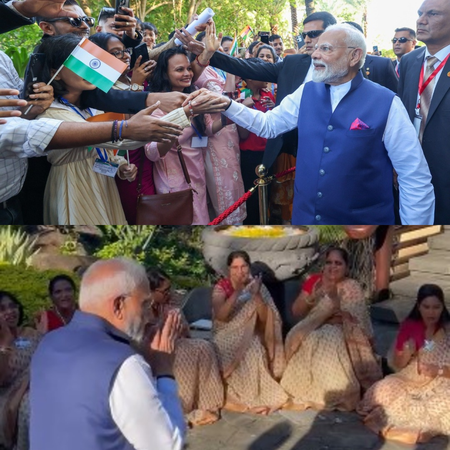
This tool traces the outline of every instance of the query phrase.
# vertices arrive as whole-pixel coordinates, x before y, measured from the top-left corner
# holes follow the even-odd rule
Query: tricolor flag
[[[252,32],[253,31],[251,27],[247,25],[240,33],[240,37],[243,38],[247,36],[249,32]]]
[[[87,81],[93,84],[103,91],[108,92],[127,67],[127,65],[112,55],[85,38],[83,38],[71,54],[66,60],[63,65]]]
[[[236,33],[233,41],[230,53],[230,56],[234,56],[237,52],[238,44]]]

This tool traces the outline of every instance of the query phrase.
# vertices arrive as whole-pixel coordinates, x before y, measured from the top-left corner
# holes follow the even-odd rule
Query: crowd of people
[[[382,224],[441,224],[450,220],[446,166],[448,87],[450,35],[450,6],[443,0],[425,0],[420,8],[417,29],[397,28],[392,39],[396,60],[368,54],[361,26],[353,22],[338,23],[329,12],[316,12],[303,19],[302,47],[285,51],[282,36],[270,35],[267,45],[256,39],[241,58],[232,37],[217,33],[212,20],[198,28],[198,36],[191,35],[183,28],[172,33],[166,42],[155,43],[160,39],[155,25],[135,19],[132,8],[124,8],[119,15],[111,8],[102,8],[97,22],[83,11],[76,0],[59,1],[43,9],[39,0],[1,2],[1,33],[33,22],[34,16],[44,35],[34,51],[45,55],[45,61],[32,90],[20,80],[9,58],[1,52],[0,115],[6,117],[0,127],[0,223],[90,224],[136,224],[137,197],[193,189],[193,224],[206,224],[233,205],[255,183],[255,168],[261,163],[274,174],[295,166],[296,171],[271,184],[269,214],[273,224],[338,224],[359,223]],[[109,93],[104,93],[65,67],[47,84],[82,38],[88,39],[126,64],[126,68]],[[256,194],[222,220],[224,224],[258,224],[261,216]],[[177,155],[181,148],[192,183],[187,183]],[[98,173],[98,161],[111,165],[108,175]],[[132,53],[142,43],[150,59]],[[114,118],[121,120],[120,135],[115,131]],[[18,91],[26,91],[26,99],[18,100]],[[415,49],[418,40],[426,46]]]
[[[285,328],[275,300],[264,283],[261,273],[252,276],[253,269],[261,270],[245,251],[234,251],[227,256],[228,275],[220,279],[211,291],[212,327],[211,340],[193,338],[183,312],[183,297],[172,290],[170,277],[160,268],[146,269],[136,262],[122,258],[95,262],[82,276],[79,294],[74,281],[66,275],[58,275],[49,282],[50,309],[39,313],[25,326],[23,304],[10,292],[0,290],[0,448],[7,450],[72,449],[183,449],[187,426],[207,425],[220,420],[222,410],[266,415],[282,409],[301,411],[308,409],[321,410],[355,411],[368,428],[385,438],[411,444],[425,442],[435,436],[450,433],[447,397],[450,389],[450,317],[441,287],[431,284],[420,286],[411,312],[401,325],[387,359],[390,370],[383,366],[374,346],[374,335],[364,294],[358,281],[348,277],[349,255],[343,248],[332,247],[325,253],[323,269],[305,279],[292,306],[297,322],[289,331]]]

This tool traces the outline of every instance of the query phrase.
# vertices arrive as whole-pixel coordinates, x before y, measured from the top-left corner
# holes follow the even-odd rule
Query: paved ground
[[[383,441],[365,427],[356,414],[335,412],[315,412],[310,410],[301,413],[288,411],[281,411],[267,417],[253,415],[224,412],[221,420],[212,425],[193,429],[188,434],[187,450],[450,450],[450,438],[435,438],[427,444],[412,446]],[[378,354],[385,356],[395,337],[398,325],[392,321],[380,321],[373,321]],[[397,298],[397,309],[401,309],[400,316],[404,318],[412,306],[412,295],[407,296],[402,292]],[[411,279],[410,291],[414,293],[417,288],[415,281]],[[395,294],[395,283],[392,287]]]

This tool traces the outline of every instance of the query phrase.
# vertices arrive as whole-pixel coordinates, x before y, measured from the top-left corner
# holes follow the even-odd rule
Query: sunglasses
[[[311,30],[313,31],[303,32],[301,34],[303,38],[304,39],[305,39],[307,35],[310,39],[313,39],[318,37],[325,31],[323,30]]]
[[[392,41],[394,44],[398,41],[399,43],[403,44],[409,41],[412,41],[412,39],[409,39],[405,37],[402,37],[398,38],[393,38]]]
[[[95,24],[95,19],[91,17],[84,16],[82,17],[75,18],[69,17],[64,17],[52,19],[47,19],[46,22],[66,21],[70,23],[70,25],[76,28],[78,28],[82,25],[83,21],[88,27],[92,28]]]

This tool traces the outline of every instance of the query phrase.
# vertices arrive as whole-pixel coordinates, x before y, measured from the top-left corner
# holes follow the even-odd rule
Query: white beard
[[[320,82],[327,83],[333,82],[338,80],[344,77],[348,74],[349,70],[347,66],[343,67],[339,67],[333,68],[321,61],[320,63],[326,68],[322,72],[318,72],[314,66],[312,78],[313,82],[320,83]]]

